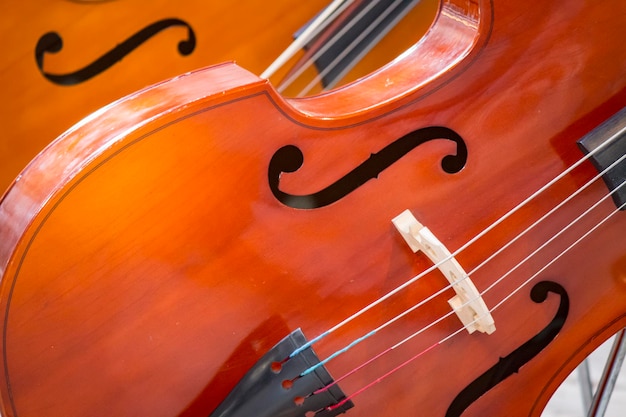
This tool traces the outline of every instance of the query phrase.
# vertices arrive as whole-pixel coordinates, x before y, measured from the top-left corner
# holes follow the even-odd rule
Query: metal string
[[[451,254],[407,281],[361,309],[321,334],[311,340],[290,354],[289,358],[293,357],[320,341],[373,308],[416,282],[425,276],[437,269],[443,264],[464,251],[485,235],[532,201],[582,164],[587,161],[608,146],[619,137],[626,133],[626,126],[613,136],[592,151],[587,154],[520,203],[506,213]],[[594,178],[594,180],[598,178],[611,168],[616,165],[616,162]],[[622,161],[621,157],[618,161]],[[482,263],[479,267],[483,267]]]
[[[463,277],[459,282],[468,279],[480,269],[509,247],[527,233],[594,183],[613,168],[626,159],[626,154],[598,174],[543,216],[517,235],[497,251]],[[346,352],[358,344],[374,335],[381,330],[387,327],[443,293],[454,286],[450,284],[433,294],[391,319],[376,328],[360,338],[356,339],[345,347],[335,352],[324,360],[302,372],[300,376],[304,376],[312,372],[316,369],[324,365],[336,357]],[[481,296],[489,291],[520,267],[576,223],[592,210],[622,187],[625,183],[622,183],[579,216],[564,228],[526,257],[497,280],[481,293]],[[391,348],[394,349],[427,330],[444,319],[452,315],[455,312],[451,310],[449,313],[416,332]],[[472,302],[476,301],[476,299],[472,299],[461,305],[461,308]]]
[[[295,40],[289,46],[284,52],[280,54],[261,75],[262,78],[269,78],[299,50],[308,42],[316,36],[355,0],[334,0],[330,5],[323,10]]]
[[[394,10],[401,4],[402,0],[397,0],[382,13],[369,25],[367,29],[362,32],[350,43],[348,47],[334,57],[330,64],[317,74],[315,78],[308,83],[299,93],[298,96],[303,96],[309,93],[322,78],[336,67],[344,57],[354,50],[363,39],[367,36]],[[395,26],[395,23],[404,16],[400,15],[391,23],[391,27]],[[416,0],[410,4],[409,10],[420,1]],[[360,54],[353,62],[358,62],[364,54]],[[332,84],[327,87],[331,89],[334,84]],[[345,74],[341,74],[338,78],[340,79]],[[335,84],[337,80],[333,80]]]
[[[601,226],[605,223],[618,212],[626,207],[626,203],[615,209],[552,259],[487,312],[474,319],[469,325],[477,322],[487,315],[493,312],[499,308],[514,295],[524,288],[538,276]],[[404,362],[353,393],[334,405],[328,407],[329,411],[339,407],[356,396],[377,384],[391,375],[436,347],[441,345],[455,336],[463,332],[467,328],[463,326],[434,344],[416,354]],[[451,311],[426,327],[397,343],[341,377],[337,379],[330,384],[312,393],[314,395],[325,391],[342,380],[353,374],[367,365],[400,346],[430,327],[455,313]],[[626,184],[626,182],[622,182],[619,186],[603,197],[597,202],[571,222],[567,227],[555,235],[547,242],[522,261],[522,263],[535,254],[549,243],[555,239],[603,202],[619,189]],[[479,298],[492,289],[513,271],[510,270],[480,294]],[[467,305],[476,299],[467,302],[462,305]],[[513,268],[516,269],[520,264]]]

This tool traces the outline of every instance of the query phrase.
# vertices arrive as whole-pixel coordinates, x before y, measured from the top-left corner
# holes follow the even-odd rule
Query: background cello
[[[3,333],[3,412],[9,415],[210,415],[237,383],[275,343],[299,327],[312,339],[432,266],[429,260],[409,249],[390,221],[409,208],[455,256],[472,277],[494,318],[498,330],[490,335],[465,332],[445,301],[454,293],[449,288],[415,311],[326,365],[332,375],[342,376],[417,330],[420,335],[340,382],[341,390],[349,396],[384,376],[367,394],[355,396],[351,415],[538,415],[558,383],[596,346],[626,323],[624,216],[611,200],[595,169],[581,154],[575,142],[625,107],[624,52],[618,39],[625,13],[609,2],[572,1],[565,7],[544,3],[532,8],[519,4],[444,2],[436,22],[423,41],[385,68],[344,88],[306,99],[283,100],[264,80],[230,63],[209,68],[148,88],[98,112],[76,125],[35,160],[2,199],[1,245]],[[377,305],[314,346],[323,358],[447,286],[436,269],[413,285]],[[515,369],[482,390],[474,383],[501,362],[500,358],[514,358]],[[388,155],[389,144],[413,141],[413,147],[376,165],[376,155]],[[371,178],[351,173],[361,165]],[[297,410],[306,415],[306,398]],[[324,192],[339,182],[338,192]],[[296,163],[299,149],[305,165]]]
[[[270,4],[253,0],[235,2],[210,2],[193,0],[144,2],[135,0],[96,1],[31,0],[27,2],[11,2],[6,4],[0,17],[1,55],[0,80],[6,99],[0,105],[0,119],[5,130],[0,146],[0,189],[4,191],[25,165],[45,146],[73,124],[97,109],[134,91],[160,81],[213,63],[234,60],[255,73],[261,73],[292,41],[297,32],[328,5],[327,0],[301,2],[275,1]],[[434,0],[414,7],[411,12],[360,68],[358,73],[387,62],[391,57],[381,51],[396,52],[416,41],[428,27],[434,15]],[[275,74],[278,81],[289,68],[285,67]]]
[[[188,0],[176,2],[156,1],[149,3],[131,0],[78,2],[65,0],[45,1],[33,0],[26,2],[10,2],[6,4],[0,17],[2,36],[2,65],[0,79],[6,98],[0,108],[5,134],[0,144],[0,187],[4,190],[26,164],[46,145],[77,121],[106,104],[143,87],[209,64],[238,57],[241,62],[260,71],[280,50],[282,41],[288,44],[290,36],[324,5],[324,1],[312,1],[292,5],[288,2],[274,2],[272,7],[260,7],[257,1],[245,1],[232,4]],[[132,51],[118,51],[105,58],[105,54],[143,30],[145,35],[135,43]],[[288,4],[291,16],[279,26],[268,30],[265,22],[279,20]],[[223,14],[229,9],[246,23],[235,27]],[[102,62],[86,74],[79,72],[103,58]],[[179,51],[179,42],[186,42]]]

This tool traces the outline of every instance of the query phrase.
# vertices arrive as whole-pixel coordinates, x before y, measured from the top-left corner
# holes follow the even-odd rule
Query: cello
[[[141,90],[98,111],[71,128],[31,162],[0,201],[0,309],[3,318],[0,393],[3,416],[317,416],[538,416],[559,383],[596,347],[626,324],[626,254],[624,200],[625,51],[620,42],[626,5],[607,1],[570,0],[564,4],[445,0],[426,36],[390,64],[348,85],[312,97],[285,99],[264,79],[232,63],[205,68]]]
[[[239,1],[234,4],[189,0],[175,2],[160,0],[150,2],[149,8],[142,0],[90,1],[64,0],[47,1],[31,0],[27,2],[12,2],[5,4],[0,19],[0,35],[3,40],[0,84],[7,99],[0,102],[0,119],[5,130],[0,145],[0,188],[3,192],[26,164],[51,141],[81,119],[112,101],[152,84],[213,63],[236,59],[238,63],[253,72],[259,73],[290,43],[293,36],[327,5],[327,0],[299,2],[274,0],[270,6],[255,1]],[[434,13],[434,1],[413,7],[400,26],[396,25],[379,49],[386,50],[393,44],[408,46],[419,38],[420,32],[426,30]],[[366,68],[371,68],[375,62],[384,62],[385,57],[378,52],[371,54]],[[279,70],[273,78],[280,79],[283,74]]]
[[[233,11],[246,23],[216,41],[219,25],[211,24],[224,14],[221,6],[201,1],[187,0],[178,2],[154,1],[148,6],[143,2],[134,0],[90,1],[57,0],[53,1],[31,0],[27,2],[7,2],[0,17],[0,34],[3,40],[0,82],[6,98],[0,105],[0,117],[6,132],[0,144],[0,188],[4,191],[23,167],[57,136],[98,108],[148,85],[215,62],[232,59],[231,51],[238,46],[237,56],[242,64],[254,70],[262,70],[266,56],[280,52],[280,40],[285,39],[324,5],[323,1],[302,3],[292,8],[292,19],[271,32],[263,30],[262,19],[275,19],[286,2],[274,2],[276,7],[265,8],[263,15],[254,10],[254,2],[239,2]]]

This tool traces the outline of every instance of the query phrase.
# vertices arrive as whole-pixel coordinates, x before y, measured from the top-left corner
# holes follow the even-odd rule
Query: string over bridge
[[[405,210],[391,221],[414,253],[422,251],[438,268],[448,280],[457,295],[451,298],[448,302],[463,324],[467,331],[471,334],[477,330],[484,333],[491,334],[496,330],[493,318],[480,294],[468,275],[446,247],[429,229],[421,224],[409,210]]]

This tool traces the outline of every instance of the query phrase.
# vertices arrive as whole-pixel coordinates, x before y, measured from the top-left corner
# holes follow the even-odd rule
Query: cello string
[[[330,411],[340,407],[351,399],[372,387],[379,383],[396,372],[422,356],[439,345],[438,343],[437,343],[424,350],[418,353],[404,362],[387,372],[380,377],[371,382],[335,404],[327,407],[326,409]],[[326,389],[320,389],[316,393],[322,392]],[[315,393],[311,394],[314,395]]]
[[[452,253],[414,277],[405,282],[354,313],[329,329],[323,332],[292,352],[287,359],[292,358],[308,348],[322,340],[370,310],[416,282],[428,274],[429,274],[464,251],[488,233],[539,196],[544,192],[584,163],[608,146],[620,136],[626,133],[626,125],[617,132],[592,151],[588,153],[571,166],[563,171],[547,183],[484,229]]]
[[[582,192],[625,159],[626,155],[624,155],[614,162],[600,173],[595,176],[560,203],[512,239],[484,261],[458,281],[461,282],[469,278],[485,265],[535,227]],[[331,360],[344,353],[363,341],[371,337],[377,333],[453,287],[452,283],[444,287],[366,334],[356,339],[345,347],[336,351],[325,359],[307,369],[299,375],[304,376],[323,366]],[[625,183],[622,183],[608,194],[601,199],[577,218],[521,261],[501,277],[483,292],[481,296],[487,292],[529,260],[535,255],[567,230],[598,205],[605,200],[622,187]],[[416,332],[392,348],[392,349],[415,337],[454,313],[453,309],[449,313]],[[478,299],[472,299],[460,306],[462,308]]]
[[[589,235],[592,232],[597,229],[600,225],[604,224],[607,220],[618,212],[626,207],[626,203],[624,203],[613,211],[587,232],[580,238],[578,239],[564,251],[544,266],[536,273],[512,292],[509,294],[501,301],[492,308],[491,311],[495,311],[497,309],[509,299],[523,288],[538,275],[541,273],[564,255],[568,251]],[[621,188],[626,182],[622,182],[616,189],[609,194],[610,196],[615,191]],[[491,290],[495,284],[495,283],[487,288],[484,292]],[[595,206],[600,205],[598,201]],[[609,196],[607,196],[602,199],[605,199]]]
[[[526,286],[583,240],[605,223],[618,212],[626,207],[626,202],[612,211],[599,222],[597,223],[555,257],[552,259],[487,312],[476,318],[469,325],[477,322],[483,317],[499,308],[514,295]],[[441,345],[464,331],[467,327],[463,326],[427,348],[421,351],[407,360],[345,398],[336,404],[326,408],[329,410],[334,410],[361,393],[372,387],[436,347]],[[324,387],[312,393],[311,395],[325,391],[343,379],[394,349],[408,341],[412,336],[407,338],[377,355],[373,358],[346,374]],[[582,215],[573,221],[578,221],[585,214],[598,205],[626,183],[626,181],[621,183],[618,187],[595,204]],[[494,287],[495,283],[480,294],[481,296]],[[447,317],[453,313],[451,312],[446,315]],[[471,300],[465,304],[470,304]]]
[[[368,12],[382,0],[374,0],[368,4],[365,8],[358,13],[345,25],[335,34],[316,52],[301,66],[288,77],[280,83],[276,90],[281,94],[287,88],[306,70],[311,67],[318,58],[336,44],[342,36],[362,19],[367,12]]]
[[[336,55],[329,65],[327,66],[321,71],[299,92],[298,96],[303,96],[309,93],[322,78],[335,68],[343,58],[357,48],[358,44],[367,36],[392,12],[402,3],[402,0],[397,0],[382,13],[363,31],[340,53]],[[404,16],[400,14],[390,25],[394,25],[400,19]],[[364,55],[360,54],[353,60],[356,62]],[[419,0],[411,3],[410,5],[411,9]],[[340,78],[345,74],[342,74],[337,77]],[[332,88],[332,84],[327,87]],[[338,80],[332,80],[336,82]]]
[[[530,254],[485,289],[478,295],[481,297],[488,292],[540,251],[563,234],[581,220],[588,214],[609,198],[626,184],[626,180],[616,188],[604,196],[563,228]],[[614,210],[600,222],[592,228],[544,266],[492,308],[488,311],[491,313],[501,306],[505,301],[509,299],[523,288],[537,276],[559,259],[593,231],[624,207],[626,203]],[[413,338],[417,334],[414,334],[393,346],[398,346]],[[461,307],[468,305],[477,299],[472,299],[461,305]],[[472,323],[477,322],[475,319]]]
[[[290,86],[308,69],[312,67],[317,59],[332,47],[337,44],[341,37],[356,24],[361,21],[365,14],[378,4],[382,0],[373,0],[361,11],[355,16],[338,32],[300,66],[281,81],[276,90],[281,93]],[[305,39],[301,36],[295,41],[261,74],[261,78],[269,78],[280,66],[285,65],[290,58],[308,41],[316,36],[355,0],[351,0],[346,5],[334,13],[313,33]],[[369,25],[363,33],[354,41],[337,57],[296,96],[302,96],[310,91],[328,72],[333,70],[344,56],[354,50],[362,38],[377,27],[381,16],[375,22]],[[417,5],[421,0],[414,0],[407,6],[406,10],[394,18],[387,26],[391,28]],[[393,4],[382,13],[386,16],[399,6],[403,0],[394,0]],[[332,88],[337,81],[345,75],[346,70],[332,80],[331,84],[323,89]],[[353,64],[359,61],[367,51],[363,51],[349,62]],[[388,32],[384,31],[374,40],[374,44]],[[285,55],[286,59],[280,59]]]
[[[534,223],[531,227],[527,229],[498,251],[492,255],[471,272],[472,273],[476,271],[485,265],[496,256],[508,247],[514,242],[520,238],[530,229],[556,211],[560,207],[570,200],[576,195],[578,194],[592,182],[592,180],[583,187],[584,188],[579,190],[545,215],[541,219]],[[500,278],[497,282],[491,285],[488,289],[483,292],[483,294],[493,288],[497,283],[501,281],[525,262],[541,250],[559,236],[573,224],[577,222],[580,218],[586,214],[592,209],[594,208],[608,196],[607,196],[598,202],[591,208],[584,213],[571,224],[556,235],[552,237],[549,241],[545,243],[506,274]],[[329,70],[335,66],[336,62],[344,56],[339,56],[330,64],[332,65],[328,67],[300,93],[302,94],[306,94],[314,84],[326,74]],[[581,240],[594,230],[601,224],[614,214],[618,210],[616,210],[595,227],[590,230],[589,232],[559,255],[556,259],[560,258],[565,253],[568,251]],[[381,328],[379,327],[365,336],[351,343],[343,352],[361,341],[366,339]],[[437,343],[409,360],[406,364],[407,364],[436,346]],[[522,289],[520,287],[496,306],[492,311],[501,305],[514,294]],[[463,326],[461,329],[441,341],[442,343],[446,340],[457,334],[465,329]],[[386,324],[383,327],[397,320],[401,317],[407,314],[406,312],[391,320]],[[383,375],[384,376],[373,383],[379,382],[379,381],[395,371],[394,369],[387,374]],[[358,43],[358,38],[350,44],[349,48],[352,48],[355,43]],[[522,286],[526,285],[531,280],[540,272],[538,272],[525,283]],[[391,347],[390,350],[404,343],[404,341]],[[546,268],[554,262],[554,260],[545,266],[542,270]],[[383,355],[381,353],[371,360],[373,360]],[[439,320],[440,320],[452,314],[451,312]],[[398,369],[404,366],[404,364],[396,368]],[[330,356],[326,361],[333,359]],[[351,397],[358,394],[361,390],[353,395]],[[469,275],[463,278],[465,279],[469,277]],[[412,311],[417,306],[409,310]],[[365,387],[363,390],[367,389],[369,387]],[[432,299],[437,295],[433,295]],[[620,161],[624,158],[623,156]],[[477,318],[474,322],[478,320]],[[347,398],[344,402],[348,400]]]
[[[616,167],[620,163],[626,159],[626,154],[625,154],[602,171],[552,209],[545,214],[539,219],[532,224],[502,247],[487,258],[484,261],[469,272],[468,277],[474,274],[501,253],[539,224],[580,194],[598,180],[608,173],[612,169]],[[603,198],[603,200],[609,197],[624,185],[624,181],[622,183]],[[467,277],[462,278],[466,279]]]
[[[341,13],[351,4],[355,1],[353,0],[334,0],[330,5],[325,8],[293,42],[276,58],[260,76],[262,78],[269,78],[282,66],[290,59],[308,42],[320,33],[324,29]]]

